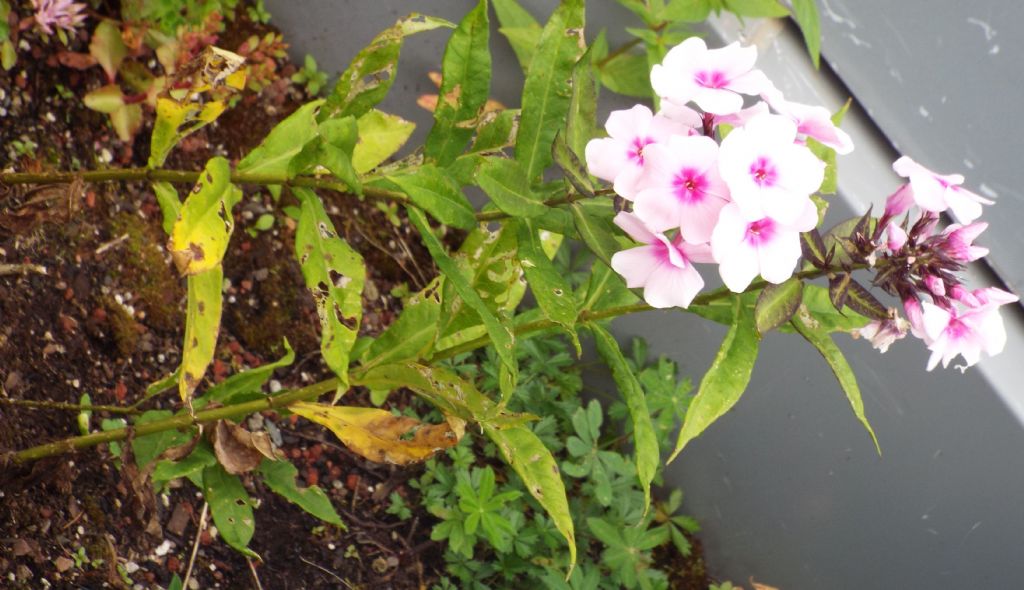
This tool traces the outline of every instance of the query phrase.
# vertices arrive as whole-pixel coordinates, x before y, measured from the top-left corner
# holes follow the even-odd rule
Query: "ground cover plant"
[[[262,579],[286,588],[295,557],[323,586],[373,584],[499,587],[530,580],[555,588],[680,586],[680,571],[701,579],[699,560],[686,562],[695,523],[676,513],[682,499],[651,500],[663,465],[738,402],[750,379],[760,340],[776,330],[800,333],[832,369],[855,414],[874,440],[853,373],[833,339],[835,331],[856,333],[883,350],[910,331],[934,352],[927,368],[962,357],[968,367],[1006,342],[997,308],[1017,298],[996,288],[967,290],[956,273],[987,252],[974,244],[985,199],[962,188],[962,176],[934,174],[905,156],[893,168],[908,181],[887,199],[883,212],[819,229],[836,185],[836,158],[854,147],[838,126],[843,113],[788,101],[758,68],[753,47],[710,48],[685,27],[723,9],[748,17],[794,16],[818,60],[814,2],[622,2],[642,21],[633,41],[616,48],[585,28],[583,0],[563,0],[543,24],[511,0],[494,0],[493,10],[526,75],[519,109],[489,101],[491,6],[482,0],[458,23],[415,13],[400,19],[361,50],[323,99],[325,78],[310,58],[300,68],[284,65],[284,44],[259,4],[126,2],[111,20],[76,3],[40,0],[25,15],[6,3],[9,47],[50,47],[53,61],[74,72],[83,107],[64,121],[66,152],[43,153],[27,131],[5,137],[3,247],[26,261],[4,265],[4,315],[22,319],[28,299],[47,291],[58,332],[36,333],[29,319],[4,333],[3,412],[44,411],[56,425],[3,431],[3,478],[14,496],[6,517],[22,542],[4,564],[11,580],[27,585],[38,570],[65,580],[182,585],[195,580],[198,549],[222,541],[238,555],[208,559],[213,583],[244,586]],[[119,560],[112,534],[56,535],[56,557],[23,539],[44,525],[16,524],[24,491],[43,481],[59,488],[98,445],[106,472],[119,474],[113,507],[155,539],[162,534],[159,515],[173,506],[177,546],[165,539],[149,556]],[[664,359],[650,367],[641,345],[623,351],[607,326],[616,316],[671,307],[729,326],[720,351],[691,397]],[[404,37],[450,30],[427,141],[398,158],[413,125],[376,108],[393,84]],[[583,401],[573,368],[584,343],[592,343],[618,388],[616,402]],[[293,521],[262,547],[255,534],[261,515],[290,504],[316,519]],[[82,375],[58,369],[70,342],[102,341],[111,353],[82,362]],[[596,100],[601,87],[651,102],[611,114],[601,131]],[[76,144],[72,134],[87,121],[114,132],[121,150]],[[313,563],[285,544],[296,529],[323,538],[324,553]],[[29,60],[4,44],[5,79],[27,89]],[[105,523],[102,503],[64,505],[66,529],[82,518]],[[390,522],[367,522],[353,512],[362,495]],[[882,303],[864,283],[899,299],[907,318]],[[101,270],[108,280],[96,288],[77,267]],[[48,256],[58,266],[57,292],[39,258]],[[131,250],[117,265],[104,265],[104,254],[118,248]],[[725,286],[707,290],[701,273],[717,271]],[[251,124],[266,112],[290,113],[271,125]],[[962,223],[939,229],[939,214],[948,210]],[[480,209],[465,194],[471,187],[487,197]],[[56,374],[65,399],[47,395]],[[117,195],[126,184],[139,191],[137,199]],[[153,572],[137,563],[144,557],[164,567]],[[194,522],[195,541],[181,535]],[[239,116],[256,103],[264,112]]]

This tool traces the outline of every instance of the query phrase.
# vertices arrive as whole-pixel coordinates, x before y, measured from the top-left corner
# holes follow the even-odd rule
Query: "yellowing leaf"
[[[454,421],[455,427],[447,423],[436,425],[422,423],[414,419],[402,416],[396,416],[383,409],[342,406],[331,406],[305,402],[299,402],[288,407],[291,411],[328,428],[351,450],[371,461],[403,465],[423,461],[438,451],[455,446],[464,434],[464,423],[458,419]]]
[[[183,274],[190,275],[204,272],[219,265],[225,253],[234,224],[231,208],[241,199],[241,190],[230,183],[230,170],[227,160],[221,157],[215,157],[209,161],[196,186],[189,195],[181,209],[173,228],[170,246],[171,255],[179,271]]]
[[[214,355],[222,309],[221,289],[223,281],[223,270],[219,264],[212,269],[188,277],[188,292],[185,333],[181,371],[182,378],[178,381],[180,397],[186,404],[190,403],[191,398]]]
[[[361,174],[365,173],[375,168],[403,146],[415,128],[415,124],[400,117],[374,109],[361,116],[357,121],[359,138],[353,152],[352,161],[355,170]]]

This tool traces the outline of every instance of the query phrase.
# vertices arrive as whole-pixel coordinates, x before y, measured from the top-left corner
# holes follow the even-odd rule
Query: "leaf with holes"
[[[468,153],[479,153],[494,152],[514,145],[520,114],[520,109],[506,109],[498,111],[489,111],[482,116],[477,127],[474,140]]]
[[[362,316],[362,292],[367,274],[362,257],[338,235],[318,196],[309,189],[295,188],[293,192],[301,202],[301,211],[296,232],[295,253],[301,267],[305,283],[315,300],[321,327],[321,352],[327,365],[340,378],[342,390],[348,388],[349,352],[355,342]]]
[[[161,166],[169,153],[182,139],[215,120],[226,110],[227,106],[223,101],[210,101],[202,105],[190,102],[182,103],[170,98],[163,97],[158,99],[156,107],[156,118],[151,139],[148,166],[154,168]]]
[[[390,411],[374,408],[323,405],[305,402],[298,402],[289,406],[290,411],[328,428],[351,450],[370,461],[403,465],[424,461],[438,451],[453,447],[464,435],[464,422],[456,420],[454,427],[448,423],[433,425],[403,416],[395,416]]]
[[[731,325],[713,362],[701,382],[700,387],[687,412],[674,450],[669,460],[673,460],[684,448],[691,441],[703,432],[715,421],[726,413],[740,398],[747,386],[758,354],[758,336],[751,308],[743,304],[741,297],[734,295]]]
[[[400,117],[373,109],[359,117],[357,121],[358,131],[358,139],[353,152],[352,163],[356,171],[361,174],[371,171],[398,151],[406,142],[416,127],[415,123],[405,120]]]
[[[313,485],[303,488],[299,488],[296,483],[297,469],[289,461],[276,461],[264,460],[260,465],[258,471],[266,485],[274,492],[320,520],[347,530],[347,528],[334,508],[326,494],[320,487]]]
[[[218,464],[203,469],[203,485],[204,497],[209,505],[210,513],[221,537],[234,549],[251,558],[260,559],[258,555],[247,547],[254,533],[255,526],[252,502],[238,476],[229,474]]]
[[[516,160],[521,163],[526,173],[526,181],[531,182],[540,176],[552,160],[550,149],[555,136],[567,116],[571,99],[571,80],[573,68],[586,49],[583,33],[584,19],[583,0],[564,0],[555,10],[545,26],[539,40],[524,83],[522,98],[522,113],[515,151]]]
[[[563,327],[573,341],[578,353],[580,353],[580,347],[575,328],[578,313],[569,282],[556,268],[542,247],[541,238],[538,232],[528,220],[521,220],[518,224],[518,253],[520,262],[529,285],[539,306],[547,318]]]
[[[220,265],[199,274],[187,276],[187,300],[185,334],[182,356],[181,369],[182,378],[178,382],[180,396],[186,404],[190,403],[191,397],[213,359],[222,311],[222,297],[223,271]]]
[[[534,433],[525,427],[518,427],[499,429],[484,423],[483,428],[485,433],[497,446],[505,462],[511,466],[522,480],[526,488],[545,510],[567,542],[570,554],[570,572],[576,561],[576,546],[574,528],[563,482],[556,462],[551,453]]]
[[[198,274],[219,266],[226,251],[234,225],[232,209],[241,199],[242,191],[230,183],[230,166],[224,157],[215,157],[208,162],[197,183],[182,206],[172,230],[169,248],[171,256],[180,273],[187,275]]]
[[[443,167],[451,163],[464,149],[478,123],[490,91],[491,59],[489,48],[489,25],[487,0],[480,0],[476,7],[467,14],[449,38],[442,62],[442,79],[437,106],[434,110],[435,123],[424,143],[424,155]]]
[[[414,13],[398,20],[395,25],[381,32],[364,48],[360,51],[341,75],[327,99],[318,119],[322,121],[331,118],[353,115],[358,117],[367,112],[385,97],[394,82],[399,57],[405,36],[442,27],[455,28],[454,24],[442,19]]]

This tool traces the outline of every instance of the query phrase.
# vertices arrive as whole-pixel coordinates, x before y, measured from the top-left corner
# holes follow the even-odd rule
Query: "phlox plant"
[[[651,522],[650,490],[669,445],[664,434],[683,416],[669,460],[737,403],[750,381],[760,342],[774,331],[797,332],[821,354],[873,440],[855,377],[831,333],[856,333],[883,349],[910,331],[933,352],[928,369],[961,356],[966,367],[1002,349],[1005,336],[998,308],[1017,297],[996,288],[969,290],[958,277],[965,265],[986,253],[973,242],[985,227],[977,219],[987,201],[965,189],[961,175],[938,175],[904,157],[893,168],[908,181],[887,199],[882,216],[863,215],[826,231],[819,229],[836,181],[836,159],[854,146],[837,124],[842,114],[788,100],[756,66],[757,50],[738,43],[715,49],[678,27],[730,3],[623,2],[649,26],[637,34],[645,54],[609,50],[602,34],[587,43],[583,0],[562,0],[543,26],[512,0],[493,1],[526,75],[519,109],[491,105],[490,13],[487,0],[481,0],[458,24],[416,13],[398,20],[358,53],[327,96],[302,105],[238,163],[214,156],[201,171],[168,170],[163,162],[184,137],[219,118],[234,92],[243,90],[242,57],[213,48],[180,70],[158,97],[147,168],[69,173],[1,173],[6,184],[145,180],[161,206],[170,255],[188,287],[181,366],[137,403],[170,389],[179,391],[179,407],[144,414],[133,424],[24,450],[10,458],[22,462],[131,436],[135,461],[152,466],[154,480],[188,477],[203,489],[222,539],[249,556],[254,518],[241,476],[262,476],[270,488],[329,522],[342,523],[320,489],[295,487],[295,469],[279,457],[266,433],[249,431],[234,421],[267,409],[295,414],[329,428],[352,451],[372,461],[409,465],[459,445],[467,432],[479,433],[520,479],[516,490],[497,492],[485,468],[452,483],[459,500],[443,508],[466,515],[459,534],[485,537],[502,550],[514,549],[504,504],[533,498],[568,549],[553,566],[568,571],[576,561],[577,531],[585,521],[617,561],[671,533],[646,540],[616,526]],[[294,254],[319,318],[322,358],[334,377],[306,387],[267,394],[261,389],[275,368],[292,363],[294,354],[212,385],[204,378],[214,357],[222,311],[223,261],[235,223],[234,211],[249,185],[264,185],[295,213]],[[545,436],[543,404],[522,404],[520,354],[533,336],[563,333],[579,355],[581,338],[590,338],[615,380],[635,453],[629,462],[598,453],[585,465],[598,434],[597,417],[581,415],[567,450],[581,459],[562,471]],[[347,198],[375,200],[404,208],[394,218],[413,227],[440,272],[428,286],[404,299],[404,309],[387,330],[373,338],[361,331],[366,262],[336,230],[331,204]],[[719,351],[685,410],[657,395],[608,329],[610,319],[656,308],[692,313],[729,327]],[[410,123],[376,108],[393,84],[404,38],[450,28],[432,127],[423,144],[398,160],[392,158],[413,130]],[[614,501],[608,487],[626,466],[640,488],[639,508],[614,525],[573,512],[566,490],[578,478],[594,486],[597,502]],[[366,388],[379,400],[398,389],[410,390],[437,409],[435,421],[336,403],[352,388]],[[611,114],[602,133],[597,122],[597,93],[602,85],[635,96],[649,89],[660,108],[641,105]],[[594,257],[581,282],[571,281],[551,259],[567,248],[586,249]],[[485,347],[495,362],[487,377],[457,371],[450,360]],[[813,2],[792,2],[815,59],[816,50]],[[902,300],[905,318],[880,302],[860,277],[868,275],[871,286]],[[788,11],[776,2],[751,2],[758,16],[784,16]],[[464,195],[469,187],[479,187],[488,201],[477,210]],[[704,277],[717,271],[725,287],[707,290]],[[630,79],[608,73],[610,63],[629,65]],[[948,210],[960,223],[941,228],[939,215]],[[456,550],[465,556],[473,548],[464,537]],[[519,306],[528,290],[537,306]]]

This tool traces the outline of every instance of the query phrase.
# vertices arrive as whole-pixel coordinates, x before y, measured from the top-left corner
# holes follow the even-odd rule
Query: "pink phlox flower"
[[[894,252],[899,251],[906,243],[908,239],[908,236],[905,230],[899,225],[895,223],[890,223],[887,228],[887,248]]]
[[[643,245],[616,253],[612,256],[611,267],[624,278],[628,288],[643,288],[644,300],[654,308],[680,307],[685,309],[704,286],[704,282],[692,262],[711,262],[710,249],[706,244],[699,245],[687,244],[678,236],[674,239],[667,238],[664,234],[654,232],[636,216],[627,212],[620,212],[613,221],[628,234]]]
[[[770,112],[768,104],[763,101],[759,101],[751,106],[731,114],[716,116],[714,120],[715,125],[725,124],[734,128],[745,126],[750,120],[759,115],[766,114]]]
[[[923,281],[929,292],[936,296],[942,297],[946,295],[946,291],[945,282],[938,276],[929,274],[923,277]]]
[[[901,176],[909,179],[914,201],[918,206],[927,211],[940,212],[950,209],[957,220],[963,223],[969,223],[981,216],[983,204],[993,204],[991,200],[982,197],[960,186],[965,178],[959,174],[942,175],[931,171],[908,157],[904,156],[894,162],[893,169]]]
[[[887,352],[888,348],[896,341],[905,337],[911,324],[906,320],[894,315],[892,318],[884,320],[876,320],[869,323],[862,328],[853,331],[852,334],[855,338],[862,337],[870,341],[873,347],[883,353]]]
[[[591,174],[612,183],[616,192],[625,198],[632,200],[635,192],[635,184],[642,171],[647,147],[655,143],[665,141],[674,134],[687,135],[693,130],[687,125],[660,115],[655,115],[644,105],[637,105],[630,109],[615,111],[610,114],[605,126],[610,137],[591,140],[586,146],[585,157]]]
[[[645,168],[637,185],[634,212],[652,231],[661,232],[679,227],[683,239],[692,244],[707,243],[718,218],[718,213],[728,200],[728,188],[719,175],[717,165],[719,147],[711,138],[703,136],[673,136],[667,142],[651,145],[646,151]]]
[[[744,127],[733,130],[722,142],[718,165],[722,178],[729,187],[732,200],[737,203],[747,219],[752,220],[769,217],[784,224],[793,224],[801,217],[811,201],[809,196],[820,187],[824,177],[825,163],[820,160],[805,146],[794,143],[797,131],[794,122],[779,115],[765,114],[751,119]]]
[[[753,69],[757,56],[756,47],[741,47],[738,42],[719,49],[708,49],[703,39],[696,37],[690,37],[669,51],[662,63],[654,66],[651,72],[651,85],[659,96],[672,103],[683,105],[692,101],[705,111],[717,115],[724,115],[738,112],[743,106],[743,94],[756,96],[772,84],[760,70]]]
[[[988,248],[973,245],[973,241],[989,226],[985,222],[976,222],[967,225],[951,224],[944,232],[938,246],[953,260],[963,263],[970,262],[986,256],[989,252]]]
[[[823,107],[787,101],[779,90],[773,86],[761,95],[777,113],[793,121],[797,126],[798,139],[804,140],[809,137],[833,149],[840,155],[845,155],[853,151],[854,147],[853,142],[849,135],[833,123],[829,111]]]
[[[711,248],[715,261],[719,263],[719,272],[726,286],[734,292],[743,292],[758,274],[769,282],[776,284],[782,283],[792,275],[795,266],[802,254],[799,233],[813,228],[817,223],[817,209],[809,201],[801,217],[792,225],[785,225],[770,217],[750,220],[744,215],[736,203],[727,204],[722,210],[711,237]]]
[[[908,183],[903,185],[887,198],[884,213],[885,217],[892,218],[902,214],[907,211],[914,203],[913,191]]]
[[[700,134],[703,126],[703,117],[699,112],[685,105],[680,105],[664,101],[661,106],[658,115],[686,126],[689,131],[684,135],[695,135]]]
[[[86,5],[72,0],[32,0],[32,5],[35,10],[34,20],[47,35],[53,35],[55,27],[71,32],[83,23],[87,16],[81,12],[86,9]]]
[[[955,356],[962,356],[966,364],[962,370],[979,362],[982,351],[992,357],[1004,349],[1007,337],[1004,324],[998,310],[1004,304],[1019,301],[1017,296],[997,288],[978,289],[972,293],[977,305],[943,307],[927,302],[921,303],[922,313],[921,318],[925,341],[931,353],[926,370],[931,370],[941,361],[944,369]]]

